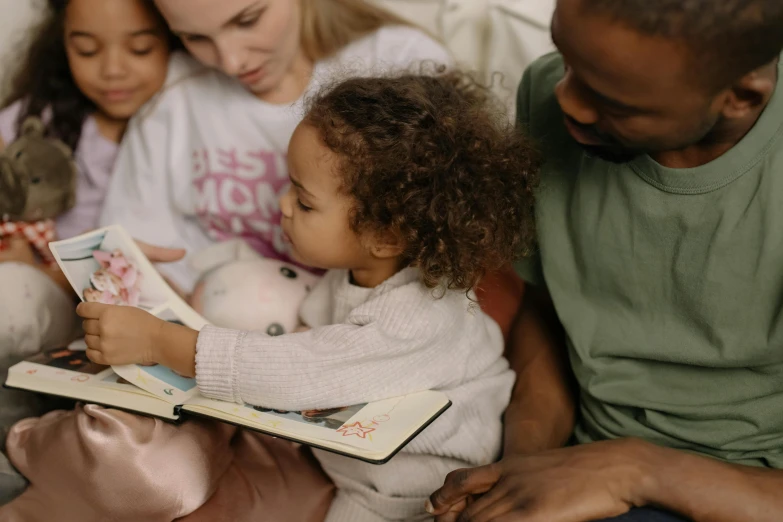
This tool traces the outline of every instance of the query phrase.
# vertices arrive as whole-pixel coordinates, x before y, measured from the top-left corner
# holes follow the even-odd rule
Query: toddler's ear
[[[258,259],[262,257],[249,247],[246,242],[238,238],[217,243],[194,255],[190,262],[192,268],[202,275],[222,265],[236,261]]]
[[[404,251],[406,246],[403,240],[395,233],[389,231],[384,233],[378,233],[370,235],[364,238],[363,243],[373,257],[380,259],[388,259],[401,256]]]

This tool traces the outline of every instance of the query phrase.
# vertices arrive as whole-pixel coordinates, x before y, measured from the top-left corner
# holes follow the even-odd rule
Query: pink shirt
[[[197,193],[195,213],[202,227],[212,239],[220,241],[240,237],[263,256],[288,261],[288,247],[283,240],[280,224],[281,217],[277,204],[278,196],[288,187],[288,177],[285,154],[281,151],[265,150],[261,145],[256,149],[241,149],[237,147],[203,146],[193,151],[192,173],[194,187]]]
[[[69,238],[98,227],[98,222],[119,146],[101,135],[94,118],[88,117],[83,125],[80,140],[74,156],[77,164],[78,171],[76,195],[76,206],[70,211],[56,219],[57,238],[62,239]],[[17,102],[0,111],[0,136],[7,145],[16,139],[16,121],[22,106],[22,102]]]

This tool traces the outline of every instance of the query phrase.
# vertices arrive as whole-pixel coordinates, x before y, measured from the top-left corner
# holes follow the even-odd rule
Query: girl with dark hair
[[[66,238],[96,227],[120,141],[129,118],[157,92],[165,82],[173,39],[150,0],[48,0],[48,12],[38,31],[34,32],[29,48],[21,54],[11,93],[0,112],[0,150],[15,139],[25,118],[32,115],[41,117],[46,124],[48,134],[61,140],[74,150],[78,169],[76,206],[56,221],[57,236]],[[11,364],[41,349],[61,346],[74,338],[79,324],[68,284],[60,271],[37,262],[26,239],[18,237],[6,239],[5,249],[0,252],[0,380]],[[16,420],[41,413],[52,406],[51,402],[26,393],[4,390],[3,409],[0,415],[0,442],[4,442],[6,431]],[[14,496],[26,485],[0,454],[0,505]]]
[[[80,187],[86,194],[87,184],[93,189],[105,187],[112,166],[118,143],[131,116],[161,88],[165,80],[169,53],[175,40],[149,0],[48,0],[49,14],[31,44],[12,83],[12,91],[0,113],[0,139],[6,143],[13,140],[25,118],[30,115],[41,116],[47,121],[49,133],[61,140],[76,151],[82,176]],[[59,220],[60,235],[71,236],[95,226],[102,196],[102,190],[99,198],[94,190],[72,213]]]
[[[166,79],[169,55],[174,39],[150,0],[48,0],[48,13],[21,59],[12,83],[11,93],[0,112],[0,149],[15,139],[22,123],[29,115],[39,116],[46,122],[48,134],[61,140],[74,150],[78,169],[76,206],[56,220],[57,237],[68,238],[96,227],[120,141],[130,117],[162,87]],[[67,282],[58,271],[37,264],[24,238],[9,238],[0,254],[0,283],[4,289],[0,309],[0,347],[10,347],[21,355],[67,341],[75,325],[73,307]]]

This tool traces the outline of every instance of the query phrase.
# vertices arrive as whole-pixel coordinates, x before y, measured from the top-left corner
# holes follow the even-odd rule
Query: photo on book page
[[[76,351],[65,348],[44,351],[39,353],[25,360],[29,362],[63,370],[67,370],[89,375],[96,375],[107,369],[107,367],[94,363],[87,358],[84,351]]]
[[[160,307],[168,301],[170,290],[142,255],[131,239],[120,228],[111,227],[102,229],[68,240],[60,241],[50,244],[51,249],[66,277],[82,301],[98,303],[134,306],[148,310]]]
[[[258,406],[248,406],[257,411],[265,413],[274,416],[310,425],[322,427],[333,430],[339,429],[349,420],[363,408],[367,404],[359,404],[353,406],[338,408],[334,408],[323,410],[306,410],[295,412],[269,409]]]
[[[158,365],[149,366],[133,365],[113,366],[116,373],[127,381],[173,404],[181,404],[194,395],[198,393],[195,379],[182,376],[164,366]],[[159,318],[172,323],[182,325],[188,324],[174,311],[167,307],[154,314]]]

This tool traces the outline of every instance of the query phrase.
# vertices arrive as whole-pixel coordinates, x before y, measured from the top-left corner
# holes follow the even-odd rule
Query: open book
[[[165,367],[132,365],[109,367],[94,364],[85,357],[83,340],[67,347],[38,354],[10,368],[6,386],[84,401],[176,421],[188,415],[208,417],[376,464],[385,463],[452,404],[442,392],[427,391],[386,400],[331,409],[294,412],[275,411],[257,406],[235,404],[206,398],[199,394],[195,380],[183,377]],[[95,231],[76,238],[50,244],[51,250],[67,278],[81,299],[137,306],[160,318],[200,330],[207,322],[171,289],[123,229],[115,226]]]

